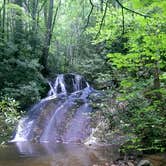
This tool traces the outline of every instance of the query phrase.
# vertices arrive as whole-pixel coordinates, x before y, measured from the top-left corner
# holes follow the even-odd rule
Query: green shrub
[[[20,108],[19,103],[15,100],[12,98],[7,97],[3,97],[0,101],[0,132],[1,130],[0,135],[0,144],[2,144],[9,140],[11,135],[12,135],[12,133],[18,121],[21,116],[22,112],[17,110],[21,109]]]
[[[121,112],[119,115],[121,119],[126,124],[130,124],[125,126],[124,125],[124,130],[126,133],[130,133],[134,135],[133,136],[125,146],[126,149],[134,148],[138,150],[147,151],[165,151],[166,143],[166,130],[165,126],[166,118],[166,114],[164,109],[165,101],[165,97],[163,94],[162,99],[157,99],[155,98],[155,94],[151,94],[151,98],[154,98],[150,100],[149,100],[139,93],[132,95],[128,99],[128,104],[125,110],[126,111]]]

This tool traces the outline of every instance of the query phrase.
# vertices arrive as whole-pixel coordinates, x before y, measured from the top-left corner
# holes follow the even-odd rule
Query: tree
[[[19,50],[20,50],[21,43],[24,37],[22,36],[24,35],[23,28],[22,13],[21,9],[22,5],[23,5],[22,0],[15,0],[15,4],[19,7],[20,7],[20,10],[16,10],[15,13],[15,18],[14,33],[14,42],[17,47],[17,51],[15,53],[16,58],[19,54]]]
[[[2,6],[0,10],[0,26],[1,24],[0,29],[1,34],[0,37],[0,43],[2,44],[2,48],[3,46],[5,42],[5,26],[6,16],[5,18],[6,12],[6,0],[4,0]],[[4,52],[4,50],[3,47],[1,51],[3,54]]]
[[[47,62],[49,54],[49,50],[51,42],[52,34],[54,29],[56,17],[57,17],[59,6],[60,8],[60,2],[61,2],[60,0],[58,6],[57,4],[55,15],[53,11],[54,5],[54,0],[50,0],[48,6],[49,6],[48,9],[48,14],[47,11],[47,7],[46,5],[44,9],[45,11],[45,21],[46,31],[45,35],[44,44],[42,52],[42,55],[40,59],[40,62],[43,66],[44,67],[42,71],[43,75],[48,75],[48,71],[49,71]]]

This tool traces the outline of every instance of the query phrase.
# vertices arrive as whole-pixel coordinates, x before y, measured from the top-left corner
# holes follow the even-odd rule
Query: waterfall
[[[91,120],[89,113],[92,112],[92,108],[89,105],[88,96],[93,92],[93,88],[89,86],[88,82],[84,78],[83,76],[75,74],[60,74],[53,80],[48,82],[50,89],[47,97],[43,99],[38,103],[33,106],[29,111],[27,115],[20,120],[12,140],[13,142],[18,141],[26,141],[49,142],[53,142],[51,141],[58,142],[58,141],[65,142],[81,142],[85,140],[91,133],[90,118]]]

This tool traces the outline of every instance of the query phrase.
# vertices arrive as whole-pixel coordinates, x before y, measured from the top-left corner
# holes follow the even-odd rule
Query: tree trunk
[[[37,42],[36,44],[37,36],[37,14],[38,4],[38,0],[33,0],[32,7],[32,17],[33,21],[32,28],[32,40],[31,44],[32,48],[32,54],[36,55],[36,46]]]
[[[0,11],[0,27],[1,25],[0,30],[1,28],[0,33],[0,41],[1,45],[3,45],[1,48],[0,53],[2,56],[3,58],[4,54],[4,50],[5,38],[5,29],[6,15],[6,0],[4,0],[3,3],[2,7]],[[1,14],[2,11],[2,16]]]
[[[42,73],[44,76],[48,75],[49,71],[47,64],[48,57],[49,53],[49,49],[50,45],[52,32],[51,33],[53,18],[53,10],[54,0],[50,0],[49,2],[48,17],[47,19],[47,17],[46,8],[45,11],[45,18],[46,28],[46,32],[45,36],[43,49],[42,51],[42,55],[40,59],[40,64],[43,66]]]
[[[154,81],[154,89],[159,89],[160,87],[160,80],[159,75],[160,73],[158,65],[158,62],[155,62],[154,73],[153,71]]]
[[[2,25],[2,32],[3,38],[4,40],[5,27],[5,23],[6,9],[6,0],[4,0],[3,5],[3,12]]]
[[[23,24],[21,18],[21,13],[19,12],[14,13],[17,14],[15,15],[19,17],[17,18],[16,16],[15,25],[14,38],[14,42],[17,46],[19,52],[20,45],[22,44],[23,34]],[[16,4],[21,7],[22,7],[22,0],[15,0],[15,4]]]

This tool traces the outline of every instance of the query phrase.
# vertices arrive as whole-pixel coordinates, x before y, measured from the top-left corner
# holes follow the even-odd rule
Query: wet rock
[[[79,139],[74,142],[80,144],[82,143],[81,139]]]
[[[89,155],[90,160],[94,162],[97,162],[98,160],[98,158],[95,153],[91,152]]]
[[[153,166],[151,162],[148,160],[141,160],[138,164],[137,166]]]
[[[109,163],[107,162],[106,161],[105,166],[109,166]]]
[[[115,161],[115,164],[118,166],[128,166],[125,160],[121,160],[117,159],[119,160]]]
[[[87,85],[86,80],[82,76],[70,73],[68,74],[64,74],[64,80],[67,92],[70,93],[74,92],[76,89],[74,88],[77,88],[73,85],[78,84],[79,87],[77,87],[79,91],[80,90],[81,90],[87,87]]]
[[[135,166],[133,162],[129,161],[127,163],[128,166]]]

